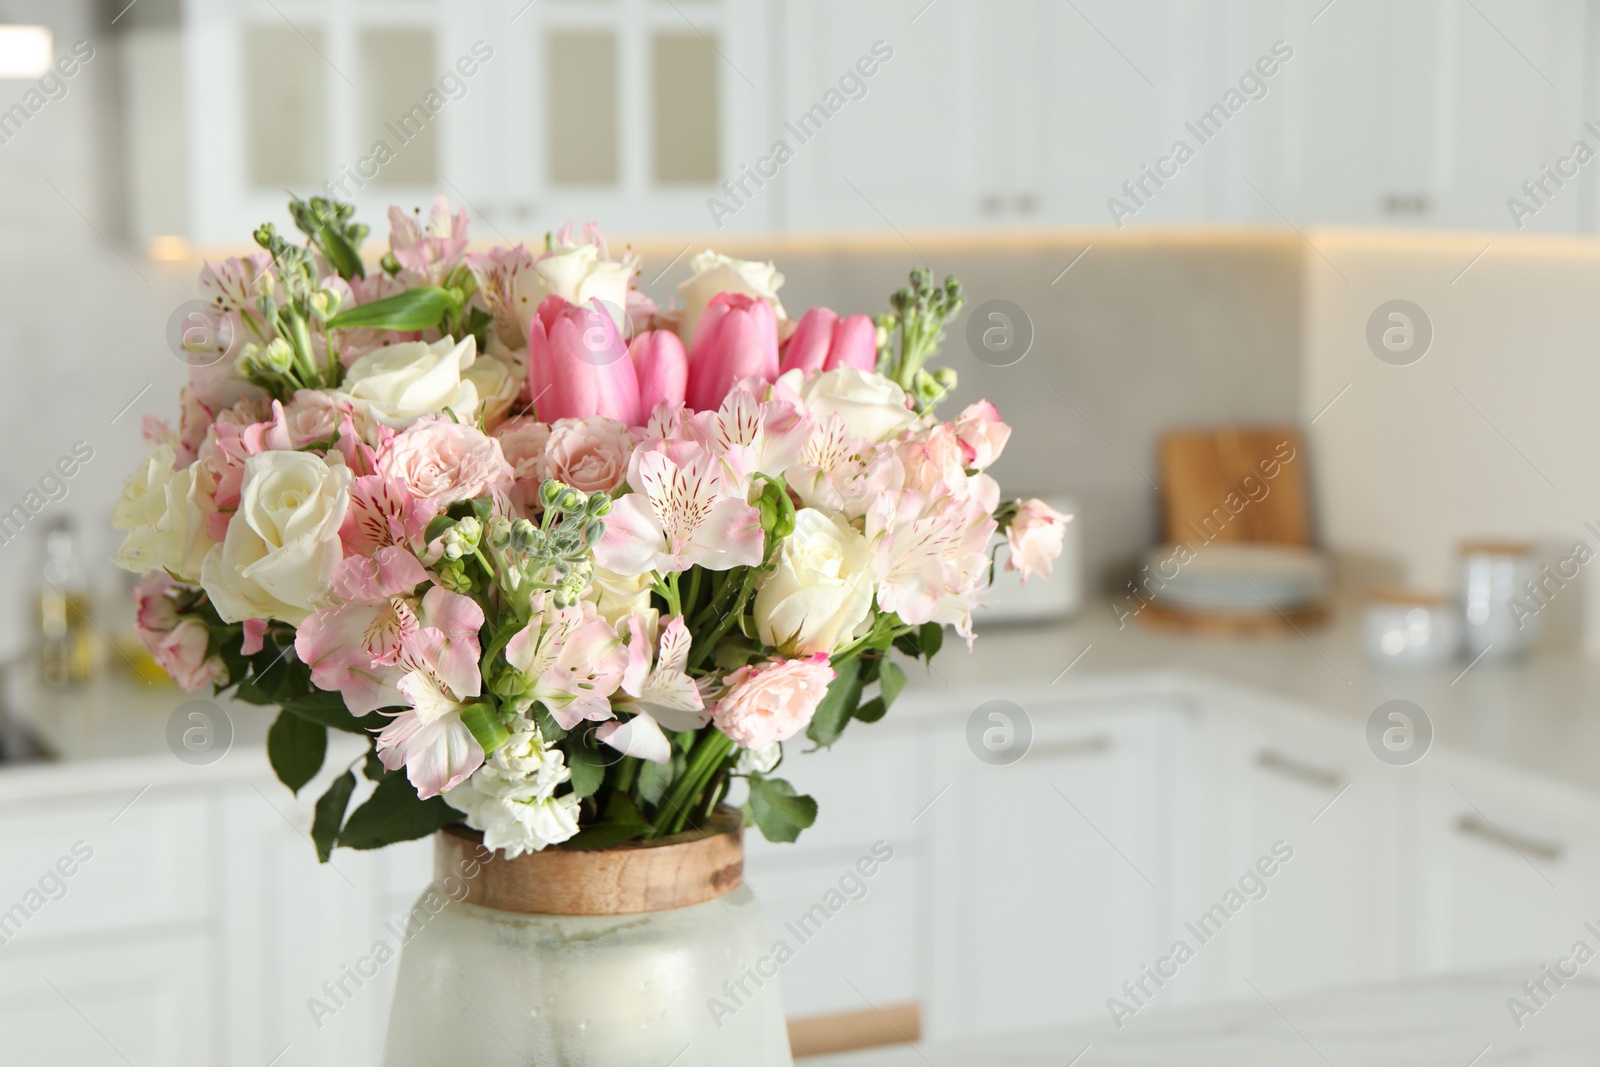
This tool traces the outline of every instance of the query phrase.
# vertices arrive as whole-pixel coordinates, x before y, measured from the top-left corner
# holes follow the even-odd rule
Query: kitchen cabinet
[[[1021,760],[995,766],[977,757],[968,739],[990,730],[1018,730],[1021,725],[985,716],[975,736],[963,723],[938,733],[935,763],[948,791],[925,816],[933,858],[931,937],[935,959],[929,983],[927,1029],[932,1038],[1017,1029],[1103,1013],[1107,997],[1168,946],[1175,872],[1170,863],[1174,796],[1170,792],[1173,732],[1180,728],[1181,708],[1163,699],[1109,700],[1082,704],[1060,701],[1032,704],[1019,712],[1031,723],[1032,741]]]
[[[1444,753],[1429,769],[1419,795],[1417,870],[1421,876],[1417,898],[1419,909],[1415,938],[1419,969],[1438,973],[1488,965],[1526,967],[1531,978],[1539,967],[1567,954],[1576,940],[1595,941],[1583,924],[1600,921],[1594,902],[1600,887],[1600,808],[1590,796]]]

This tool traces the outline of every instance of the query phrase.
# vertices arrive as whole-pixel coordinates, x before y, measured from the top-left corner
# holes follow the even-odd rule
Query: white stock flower
[[[556,788],[571,778],[560,749],[546,746],[536,728],[519,730],[468,779],[444,795],[447,803],[466,814],[468,825],[483,832],[485,846],[500,850],[510,859],[570,839],[578,830],[578,798],[570,792],[562,797],[553,796]]]
[[[240,502],[222,544],[211,547],[201,567],[200,581],[223,620],[234,623],[250,618],[276,618],[298,625],[328,598],[333,570],[343,556],[339,532],[348,507],[351,471],[342,465],[331,465],[312,453],[271,451],[250,456],[245,463]]]
[[[458,343],[447,337],[432,343],[413,341],[380,347],[357,358],[346,371],[340,394],[354,401],[364,402],[378,421],[399,430],[421,416],[441,414],[448,407],[462,423],[474,421],[480,402],[479,392],[468,372],[476,360],[476,340],[470,335]]]
[[[727,292],[749,295],[765,300],[780,319],[786,315],[776,293],[785,279],[773,263],[736,259],[708,250],[693,257],[689,264],[694,276],[677,287],[685,305],[678,327],[679,336],[686,346],[692,344],[696,326],[707,305],[718,293]]]
[[[760,641],[792,656],[834,652],[848,642],[870,614],[873,589],[870,573],[873,555],[865,538],[846,523],[811,507],[796,511],[794,532],[782,544],[773,572],[764,579],[755,596],[754,617]]]

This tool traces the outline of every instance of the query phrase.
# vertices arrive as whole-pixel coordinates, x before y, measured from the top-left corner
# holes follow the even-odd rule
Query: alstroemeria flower
[[[622,575],[680,572],[696,565],[715,571],[759,564],[763,559],[764,536],[758,511],[724,485],[714,457],[700,454],[681,464],[662,452],[636,453],[630,484],[636,491],[617,499],[605,521],[605,534],[593,549],[598,564]]]
[[[604,721],[614,716],[608,699],[620,687],[628,661],[628,651],[612,629],[587,601],[567,608],[546,608],[543,593],[534,595],[534,614],[526,626],[508,642],[504,652],[508,663],[523,675],[528,685],[523,697],[526,702],[542,702],[562,729],[571,730],[582,720]]]
[[[865,533],[873,549],[878,606],[883,610],[897,612],[906,623],[921,624],[930,621],[953,625],[971,644],[971,611],[988,585],[988,544],[997,527],[987,507],[974,494],[967,497],[948,496],[932,501],[912,489],[880,496],[865,513]]]
[[[447,198],[441,193],[432,204],[426,223],[396,205],[389,207],[390,237],[390,250],[404,269],[416,275],[424,284],[439,285],[462,259],[469,240],[467,212],[464,208],[451,215]]]
[[[625,754],[664,764],[670,757],[671,746],[661,729],[696,730],[708,721],[702,695],[685,670],[692,638],[681,616],[674,617],[662,631],[658,651],[654,651],[648,617],[634,614],[627,619],[629,659],[619,694],[611,697],[614,708],[634,713],[626,722],[607,722],[596,730],[598,739]]]
[[[720,456],[732,481],[746,492],[754,475],[780,476],[796,462],[811,432],[813,420],[802,408],[781,399],[759,401],[752,387],[768,393],[766,385],[747,382],[730,391],[716,411],[698,413],[688,421],[687,430],[706,447]]]
[[[376,751],[386,770],[404,766],[409,780],[424,800],[456,787],[483,764],[485,753],[459,715],[466,697],[479,695],[476,688],[470,693],[458,693],[430,670],[418,669],[405,674],[395,686],[411,708],[398,714],[378,735]]]

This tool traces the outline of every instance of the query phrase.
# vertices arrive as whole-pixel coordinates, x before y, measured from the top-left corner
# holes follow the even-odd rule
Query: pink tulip
[[[637,376],[641,419],[646,420],[661,402],[680,404],[684,401],[688,374],[688,356],[679,337],[671,330],[652,330],[638,334],[629,346],[629,355]]]
[[[641,423],[638,381],[623,339],[611,317],[596,300],[577,306],[554,294],[540,304],[528,327],[529,366],[527,396],[539,421],[551,423],[561,418],[609,417],[630,426]]]
[[[771,306],[758,297],[724,292],[713,298],[704,311],[696,327],[691,351],[686,400],[689,407],[697,411],[715,411],[734,384],[744,378],[755,375],[770,382],[778,377],[777,322]]]
[[[818,306],[807,311],[784,346],[781,367],[782,372],[798,369],[805,373],[830,370],[845,366],[871,371],[876,363],[876,329],[868,315],[854,315],[842,319],[830,309]]]

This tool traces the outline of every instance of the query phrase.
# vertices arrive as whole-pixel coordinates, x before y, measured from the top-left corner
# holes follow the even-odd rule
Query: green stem
[[[693,570],[691,575],[688,596],[685,602],[685,612],[680,612],[680,614],[693,611],[699,597],[704,569],[696,566]]]
[[[733,741],[719,730],[712,728],[703,733],[691,752],[683,775],[676,781],[659,808],[655,827],[658,835],[663,836],[679,832],[684,828],[690,817],[688,807],[705,788],[734,747]]]
[[[690,669],[698,668],[709,654],[713,653],[717,644],[743,612],[744,607],[752,589],[758,568],[748,568],[739,589],[737,598],[731,609],[724,613],[717,625],[703,642],[697,642],[697,646],[693,651],[688,665]]]

